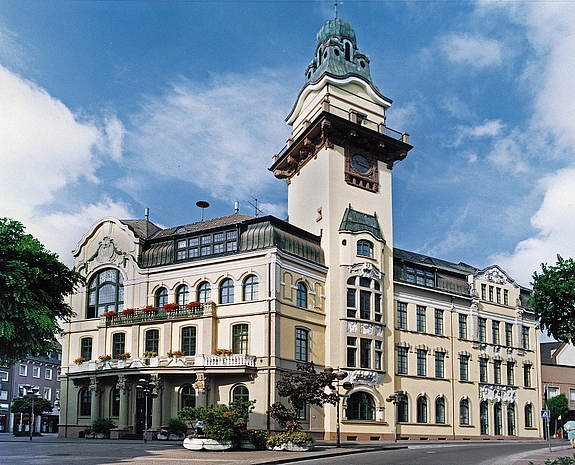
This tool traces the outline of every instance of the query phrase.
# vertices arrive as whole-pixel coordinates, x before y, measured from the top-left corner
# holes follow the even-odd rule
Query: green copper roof
[[[356,37],[355,32],[353,26],[349,23],[336,17],[336,19],[326,21],[316,36],[316,40],[318,45],[325,41],[325,40],[331,36],[336,36],[348,38],[355,47],[356,43]]]
[[[368,232],[378,239],[383,241],[383,237],[379,222],[376,215],[371,215],[354,210],[349,206],[344,213],[339,229],[339,231],[362,232]]]

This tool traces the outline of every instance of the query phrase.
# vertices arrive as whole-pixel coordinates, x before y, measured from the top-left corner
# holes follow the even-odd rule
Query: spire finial
[[[337,19],[338,17],[337,6],[338,0],[334,0],[334,19]]]

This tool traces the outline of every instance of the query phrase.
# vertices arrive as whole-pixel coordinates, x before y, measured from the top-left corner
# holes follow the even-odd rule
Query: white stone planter
[[[312,442],[310,442],[303,444],[295,444],[291,443],[287,442],[289,443],[284,444],[284,450],[294,452],[302,452],[311,450],[314,446]]]
[[[218,441],[210,439],[198,438],[186,438],[183,442],[183,447],[190,450],[204,450],[221,451],[231,449],[234,445],[232,441]]]
[[[170,435],[169,433],[168,440],[174,441],[181,440],[183,440],[185,437],[186,436],[182,433],[171,433]]]
[[[117,368],[122,369],[126,367],[126,360],[118,360],[117,364]]]
[[[98,439],[105,439],[106,437],[106,433],[95,433],[95,438]]]
[[[149,366],[152,367],[158,367],[159,365],[159,357],[153,357],[149,359]]]
[[[255,450],[256,448],[255,444],[252,442],[248,440],[240,440],[239,444],[240,448],[244,449]]]

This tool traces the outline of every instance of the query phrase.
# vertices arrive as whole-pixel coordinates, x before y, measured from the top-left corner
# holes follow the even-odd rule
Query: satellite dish
[[[196,204],[200,209],[201,207],[201,221],[204,221],[204,209],[209,207],[211,205],[206,201],[197,201]]]

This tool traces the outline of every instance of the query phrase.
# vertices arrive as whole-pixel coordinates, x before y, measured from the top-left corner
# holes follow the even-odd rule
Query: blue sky
[[[268,172],[272,155],[282,149],[290,130],[284,120],[304,82],[304,71],[314,55],[316,31],[333,15],[333,1],[0,1],[0,215],[16,218],[69,265],[73,263],[70,251],[93,223],[100,217],[141,218],[149,206],[153,222],[166,227],[200,220],[197,199],[211,202],[206,218],[233,213],[234,200],[240,202],[242,213],[252,214],[255,197],[264,212],[285,218],[287,187]],[[541,262],[554,262],[557,253],[575,257],[575,85],[575,2],[517,1],[346,1],[339,6],[339,16],[355,25],[359,49],[370,57],[372,77],[383,93],[395,101],[388,113],[388,127],[411,133],[412,152],[394,167],[394,246],[484,268],[496,262],[525,286]]]

